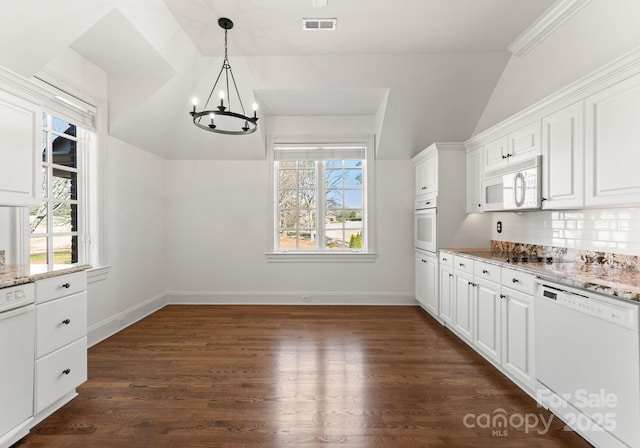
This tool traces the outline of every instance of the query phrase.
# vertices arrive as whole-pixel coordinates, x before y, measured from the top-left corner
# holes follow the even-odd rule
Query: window
[[[367,254],[372,252],[372,227],[369,216],[370,166],[372,162],[367,145],[362,143],[334,144],[297,144],[282,143],[273,145],[274,209],[274,227],[273,254]]]
[[[89,139],[87,131],[68,121],[51,114],[43,113],[42,122],[42,195],[43,201],[40,206],[29,209],[29,252],[30,264],[42,264],[51,265],[87,262],[87,251],[84,225],[85,203],[83,182],[85,178],[83,170],[86,147]]]

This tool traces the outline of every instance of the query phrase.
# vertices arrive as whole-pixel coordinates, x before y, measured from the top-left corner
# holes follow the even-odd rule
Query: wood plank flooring
[[[545,432],[542,423],[526,432],[516,417],[504,428],[488,427],[485,419],[502,413],[508,416],[534,416],[548,420],[551,416],[465,344],[417,307],[254,306],[168,306],[89,350],[89,381],[79,388],[79,396],[33,429],[32,433],[15,446],[22,448],[129,447],[321,447],[330,446],[361,447],[586,447],[591,446],[576,434],[564,430],[558,418],[552,418],[550,431]]]

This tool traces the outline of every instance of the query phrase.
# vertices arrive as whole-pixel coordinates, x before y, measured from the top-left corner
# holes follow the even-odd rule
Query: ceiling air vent
[[[303,30],[319,30],[334,31],[336,30],[337,20],[336,18],[324,18],[320,19],[316,18],[317,19],[303,19]]]

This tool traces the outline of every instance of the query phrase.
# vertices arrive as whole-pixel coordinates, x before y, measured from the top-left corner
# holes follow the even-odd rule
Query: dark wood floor
[[[500,413],[525,416],[531,414],[547,420],[552,416],[456,337],[416,307],[214,306],[168,306],[89,350],[89,381],[79,388],[79,396],[42,423],[17,445],[21,448],[38,447],[239,447],[331,446],[364,447],[590,447],[575,433],[564,431],[561,422],[554,418],[549,431],[544,433],[542,424],[528,431],[517,427],[518,417],[498,436],[494,427],[466,427]]]

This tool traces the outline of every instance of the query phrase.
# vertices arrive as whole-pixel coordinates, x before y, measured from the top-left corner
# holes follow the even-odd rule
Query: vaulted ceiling
[[[281,117],[305,117],[310,122],[338,115],[345,124],[367,117],[378,137],[378,157],[385,159],[406,159],[434,141],[462,141],[469,138],[510,56],[505,48],[554,2],[551,0],[328,0],[326,7],[314,7],[318,0],[72,0],[59,1],[25,0],[5,5],[0,22],[0,64],[27,77],[38,74],[70,48],[107,72],[109,87],[109,134],[168,159],[263,159],[265,152],[265,132]],[[230,17],[236,24],[229,34],[229,57],[244,103],[260,102],[260,131],[248,136],[230,137],[205,132],[194,127],[188,114],[191,96],[206,97],[222,64],[224,31],[216,24],[219,17]],[[303,31],[302,18],[337,18],[337,31]]]

